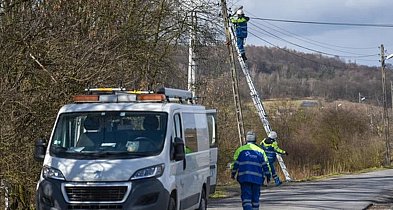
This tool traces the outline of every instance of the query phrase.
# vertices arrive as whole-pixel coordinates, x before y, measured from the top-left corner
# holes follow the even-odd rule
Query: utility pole
[[[391,81],[390,80],[391,92],[391,101],[392,105],[391,103],[392,112],[390,113],[393,113],[393,82]]]
[[[196,102],[195,101],[196,93],[196,88],[195,84],[196,78],[195,80],[196,70],[196,61],[195,63],[196,57],[195,50],[196,34],[197,20],[197,16],[195,11],[193,11],[192,13],[191,11],[190,22],[190,26],[189,53],[189,58],[188,77],[188,91],[191,91],[192,95],[192,103]]]
[[[229,26],[229,23],[227,9],[226,0],[221,0],[222,11],[222,15],[224,20],[224,24],[226,35],[226,42],[229,54],[230,54],[229,58],[232,79],[232,85],[234,101],[236,109],[237,123],[238,127],[239,141],[240,145],[243,145],[245,142],[245,135],[244,128],[243,117],[240,98],[238,84],[239,86],[237,71],[236,71],[234,50],[232,44],[230,31],[228,30]]]
[[[380,48],[381,52],[381,62],[382,82],[383,102],[383,114],[384,134],[386,146],[386,150],[385,163],[388,167],[389,166],[391,165],[390,149],[389,132],[389,120],[387,104],[386,83],[385,85],[386,79],[385,62],[384,47],[382,43]]]
[[[361,103],[361,95],[359,91],[358,98],[358,103]]]

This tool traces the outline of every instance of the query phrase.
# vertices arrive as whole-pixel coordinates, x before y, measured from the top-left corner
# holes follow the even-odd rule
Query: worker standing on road
[[[276,155],[278,154],[276,153],[283,155],[283,154],[288,155],[288,152],[279,148],[278,144],[276,140],[277,138],[277,134],[275,131],[271,131],[268,135],[268,137],[263,140],[260,144],[260,145],[264,151],[265,151],[268,158],[269,163],[274,181],[276,186],[278,186],[282,184],[282,183],[276,172],[275,167],[274,165],[277,159]]]
[[[249,131],[246,136],[247,144],[240,147],[235,151],[234,156],[234,162],[231,166],[232,169],[231,174],[231,178],[235,180],[235,177],[240,184],[241,188],[241,195],[243,210],[255,210],[259,209],[259,205],[260,189],[264,181],[265,175],[268,183],[271,178],[270,168],[268,164],[268,160],[266,155],[264,151],[256,144],[255,132]]]
[[[244,11],[242,9],[238,9],[236,13],[236,16],[232,17],[230,17],[230,21],[235,25],[235,29],[237,41],[237,45],[243,60],[247,60],[245,53],[244,44],[247,37],[247,22],[249,21],[249,17],[247,17],[244,15]]]

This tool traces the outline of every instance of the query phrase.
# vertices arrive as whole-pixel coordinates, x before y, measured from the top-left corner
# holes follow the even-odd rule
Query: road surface
[[[260,210],[267,210],[271,209],[278,210],[299,210],[322,209],[346,209],[350,210],[363,209],[392,209],[393,197],[393,169],[383,170],[353,175],[345,175],[316,181],[302,182],[295,182],[285,183],[279,187],[275,187],[271,186],[263,188],[261,192],[260,203]],[[231,192],[232,196],[224,199],[209,199],[208,210],[242,210],[241,204],[239,186],[236,186],[236,192]],[[382,208],[377,208],[379,206]]]

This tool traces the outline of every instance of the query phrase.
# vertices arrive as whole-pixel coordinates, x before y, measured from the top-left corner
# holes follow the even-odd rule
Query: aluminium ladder
[[[244,60],[243,59],[237,46],[236,40],[236,36],[234,32],[234,27],[232,23],[230,23],[229,28],[231,36],[232,45],[235,46],[236,50],[237,50],[238,58],[242,71],[246,79],[248,86],[250,90],[250,94],[255,107],[256,108],[261,121],[264,127],[266,134],[268,135],[272,130],[269,123],[267,115],[258,93],[256,90],[250,75],[249,72],[248,67]],[[292,180],[289,174],[281,155],[276,153],[277,159],[282,170],[285,176],[286,181],[288,182]]]

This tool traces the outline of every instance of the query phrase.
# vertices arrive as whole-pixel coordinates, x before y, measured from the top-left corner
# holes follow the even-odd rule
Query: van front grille
[[[96,202],[109,201],[107,202],[114,201],[119,201],[123,200],[125,195],[127,191],[127,186],[66,186],[65,188],[69,201],[74,202],[72,201],[83,202]]]
[[[93,209],[106,210],[121,209],[123,208],[122,205],[103,204],[76,204],[74,205],[69,205],[68,208],[69,210],[73,209],[82,210],[88,210]]]

